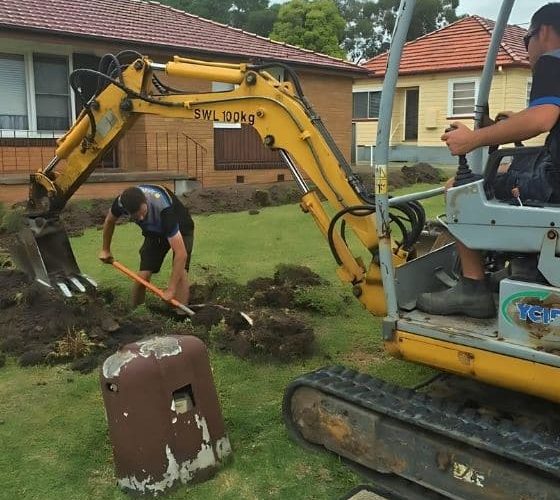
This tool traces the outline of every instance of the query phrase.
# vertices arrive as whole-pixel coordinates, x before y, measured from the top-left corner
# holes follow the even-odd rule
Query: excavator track
[[[284,420],[292,438],[310,449],[327,449],[360,466],[389,477],[395,475],[446,497],[460,499],[516,498],[523,499],[560,499],[560,436],[549,430],[490,414],[486,415],[446,399],[434,398],[424,393],[404,388],[343,367],[327,367],[304,375],[293,381],[286,390],[283,405]]]

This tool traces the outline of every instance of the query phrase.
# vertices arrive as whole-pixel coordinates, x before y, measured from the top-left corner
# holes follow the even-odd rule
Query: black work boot
[[[492,292],[485,280],[477,280],[461,277],[457,284],[446,290],[438,292],[423,293],[418,296],[416,305],[418,309],[429,314],[446,315],[460,314],[475,318],[491,318],[496,316],[496,310]]]

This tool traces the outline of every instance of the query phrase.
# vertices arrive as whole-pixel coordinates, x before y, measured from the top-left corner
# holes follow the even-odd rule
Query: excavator
[[[81,274],[59,215],[67,202],[90,175],[108,148],[142,115],[199,120],[236,122],[254,127],[266,147],[278,151],[302,193],[301,210],[311,215],[327,242],[336,263],[338,276],[372,315],[381,318],[383,343],[387,352],[398,358],[430,367],[442,373],[415,388],[404,388],[340,366],[326,367],[297,378],[285,390],[282,412],[289,436],[308,449],[329,450],[396,498],[511,499],[560,499],[560,319],[560,286],[559,243],[560,209],[556,206],[515,206],[496,199],[491,185],[501,158],[529,154],[534,148],[500,148],[489,155],[485,170],[472,159],[472,172],[462,157],[457,175],[467,181],[448,190],[445,213],[438,219],[448,232],[471,248],[487,252],[487,273],[494,276],[499,297],[498,319],[433,316],[416,309],[416,297],[423,292],[445,289],[457,274],[457,252],[453,240],[422,254],[415,250],[426,222],[421,200],[443,194],[443,187],[405,196],[389,196],[387,172],[391,113],[402,51],[416,1],[402,0],[392,42],[382,96],[373,191],[356,176],[306,96],[295,72],[286,65],[287,82],[279,82],[267,71],[279,62],[230,64],[180,58],[161,64],[131,50],[103,58],[100,70],[76,69],[69,80],[84,109],[70,130],[58,140],[56,155],[48,165],[31,175],[27,212],[28,224],[20,236],[16,262],[37,281],[70,294],[96,284]],[[486,103],[498,48],[514,0],[503,0],[481,81],[475,115],[478,124]],[[235,84],[231,91],[190,94],[170,87],[160,76]],[[509,273],[510,262],[518,255],[532,256],[546,282],[519,281]],[[82,95],[81,83],[87,78],[98,82],[97,93],[89,100]],[[350,247],[359,241],[360,255]]]

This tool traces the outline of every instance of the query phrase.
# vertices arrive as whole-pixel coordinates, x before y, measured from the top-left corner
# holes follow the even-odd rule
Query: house
[[[355,78],[367,74],[367,70],[349,62],[274,41],[199,17],[152,1],[134,0],[0,0],[0,201],[9,202],[26,198],[29,173],[47,164],[54,154],[56,138],[69,128],[81,108],[68,83],[69,74],[76,68],[97,68],[103,54],[131,49],[147,55],[157,62],[165,63],[175,55],[212,61],[247,62],[256,59],[290,64],[300,76],[304,92],[321,115],[343,153],[350,157],[352,84]],[[260,183],[287,180],[292,178],[276,153],[265,149],[255,131],[247,126],[143,116],[107,155],[98,169],[78,192],[77,196],[112,196],[127,185],[148,180],[171,186],[187,179],[195,179],[205,187],[243,183]],[[195,80],[179,82],[168,80],[170,84],[191,92],[223,91],[223,84]],[[279,69],[276,75],[280,80],[285,77]]]
[[[494,26],[493,21],[476,16],[470,16],[405,44],[399,72],[399,78],[395,97],[390,135],[390,160],[395,161],[423,161],[447,164],[455,163],[444,144],[440,140],[441,135],[451,122],[459,121],[471,126],[479,82]],[[508,25],[502,40],[497,59],[489,101],[491,117],[504,110],[519,111],[527,106],[531,85],[531,72],[527,54],[521,38],[527,31],[519,27]],[[374,155],[381,91],[388,55],[384,53],[371,59],[363,65],[372,72],[372,77],[356,81],[353,89],[353,159],[359,163],[370,163]],[[528,142],[534,145],[539,139]]]

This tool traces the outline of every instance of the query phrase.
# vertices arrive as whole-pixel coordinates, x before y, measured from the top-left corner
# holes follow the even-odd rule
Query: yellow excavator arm
[[[354,256],[342,236],[330,229],[332,219],[326,212],[317,192],[322,194],[373,257],[379,244],[372,204],[360,182],[344,164],[344,158],[311,106],[304,97],[296,77],[293,82],[278,82],[263,68],[246,64],[233,64],[206,62],[176,57],[165,65],[154,63],[146,58],[139,58],[122,71],[118,78],[102,75],[107,85],[87,105],[72,128],[59,140],[55,158],[46,168],[32,175],[29,205],[31,214],[49,217],[59,212],[92,172],[107,149],[144,113],[173,118],[240,123],[254,127],[267,147],[279,150],[304,192],[301,203],[302,210],[311,214],[321,231],[328,239],[339,266],[338,275],[344,281],[352,284],[354,295],[375,315],[385,315],[386,309],[379,267],[373,258],[367,267],[361,258]],[[233,91],[190,94],[173,93],[161,94],[152,86],[153,74],[164,71],[170,77],[223,82],[237,85]],[[395,248],[395,264],[405,261],[406,253]],[[304,172],[316,189],[309,189],[300,171]]]

